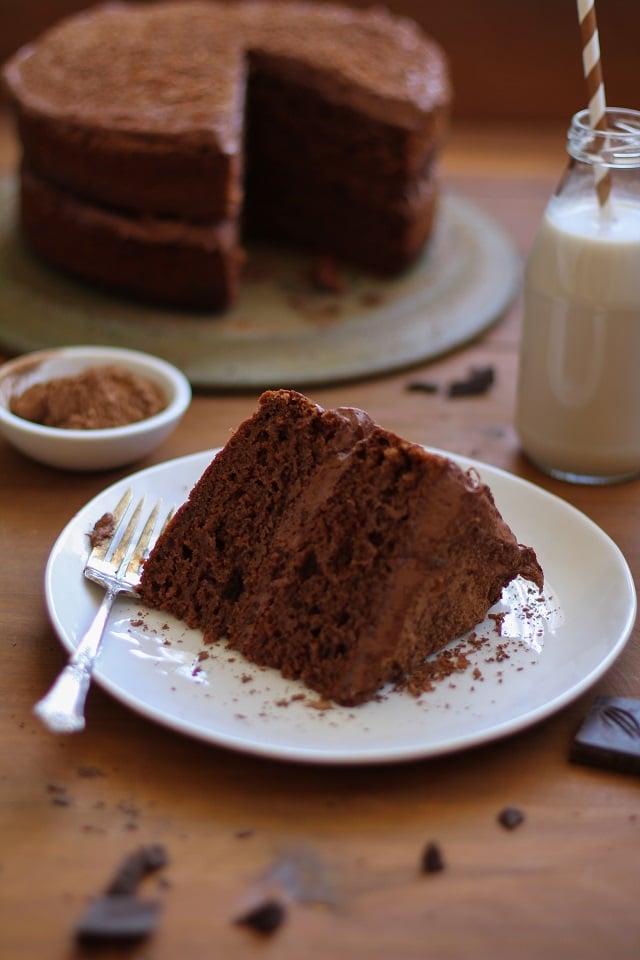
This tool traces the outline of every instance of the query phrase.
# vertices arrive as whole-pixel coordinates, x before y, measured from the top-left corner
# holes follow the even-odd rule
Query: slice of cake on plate
[[[544,576],[532,548],[521,546],[497,510],[490,489],[472,472],[464,472],[449,458],[427,452],[375,424],[364,412],[348,408],[326,411],[294,391],[280,390],[263,393],[257,412],[240,426],[204,473],[146,561],[139,593],[145,604],[167,611],[202,631],[207,641],[224,640],[253,663],[278,668],[286,678],[298,678],[325,697],[350,706],[370,699],[386,683],[403,677],[431,654],[481,622],[508,582],[521,575],[541,589]]]

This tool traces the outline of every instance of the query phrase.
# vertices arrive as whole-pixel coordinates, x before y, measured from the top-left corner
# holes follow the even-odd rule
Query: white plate
[[[475,631],[484,644],[470,652],[470,666],[419,697],[387,690],[381,698],[356,708],[319,709],[318,697],[297,682],[285,681],[276,671],[256,667],[222,645],[204,647],[201,635],[161,612],[146,610],[134,601],[119,600],[110,619],[96,671],[96,681],[122,702],[147,717],[175,730],[226,747],[276,758],[319,763],[349,763],[386,762],[434,756],[506,736],[550,715],[595,683],[620,653],[635,623],[636,596],[630,572],[620,550],[593,522],[562,500],[533,485],[492,467],[454,456],[463,468],[474,467],[492,488],[498,506],[520,541],[535,547],[546,576],[545,598],[533,600],[522,581],[515,581],[491,613],[502,613],[502,636],[491,616]],[[102,514],[112,509],[126,486],[172,503],[182,502],[214,454],[209,451],[160,464],[121,480],[95,497],[66,526],[52,549],[46,569],[45,590],[50,619],[66,648],[71,651],[94,613],[102,592],[83,578],[88,533]],[[198,660],[204,648],[210,658]]]
[[[318,291],[309,280],[311,258],[288,250],[251,245],[249,263],[236,305],[222,314],[200,314],[142,305],[64,276],[31,256],[16,231],[15,186],[12,178],[0,182],[0,344],[13,352],[25,352],[48,347],[81,344],[113,345],[152,352],[179,367],[195,385],[220,388],[306,386],[387,372],[429,359],[468,341],[496,321],[512,299],[520,280],[520,262],[509,237],[492,219],[469,202],[449,194],[442,199],[434,235],[415,265],[394,280],[383,281],[354,270],[344,270],[345,292],[338,294]]]

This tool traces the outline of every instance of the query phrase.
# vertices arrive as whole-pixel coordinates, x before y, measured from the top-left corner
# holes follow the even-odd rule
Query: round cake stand
[[[433,237],[416,265],[395,280],[383,281],[354,270],[340,270],[340,291],[319,289],[313,278],[313,258],[268,246],[249,246],[248,265],[237,304],[223,314],[198,314],[143,305],[101,291],[62,274],[37,260],[24,245],[16,228],[16,184],[13,178],[0,181],[0,345],[13,354],[55,346],[89,344],[114,345],[150,352],[179,366],[195,387],[230,389],[281,387],[309,387],[390,372],[434,358],[474,338],[499,318],[514,296],[520,280],[520,263],[510,240],[490,218],[467,201],[450,193],[443,196]]]

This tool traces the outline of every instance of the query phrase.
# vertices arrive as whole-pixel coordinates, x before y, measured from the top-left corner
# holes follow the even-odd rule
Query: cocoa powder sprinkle
[[[65,376],[34,384],[21,393],[12,397],[9,404],[11,412],[24,419],[46,426],[81,430],[102,429],[126,425],[150,417],[164,409],[166,400],[160,387],[151,381],[117,365],[93,366],[76,375]]]

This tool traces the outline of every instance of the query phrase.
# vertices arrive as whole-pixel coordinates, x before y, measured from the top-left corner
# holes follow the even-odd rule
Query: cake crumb
[[[341,273],[337,263],[334,258],[327,256],[317,256],[314,260],[311,266],[311,280],[314,286],[319,290],[324,292],[339,293],[345,293],[347,286],[346,281]]]
[[[91,548],[93,549],[112,539],[115,531],[115,519],[112,513],[108,512],[102,515],[96,522],[88,535]]]
[[[493,613],[488,613],[488,618],[494,622],[496,631],[500,637],[502,636],[502,632],[505,619],[506,615],[504,611],[503,612],[491,614]],[[522,612],[526,612],[526,610]]]
[[[471,664],[465,641],[461,641],[452,648],[442,650],[434,657],[419,665],[409,674],[398,681],[394,686],[394,691],[404,691],[415,697],[434,690],[436,684],[456,673],[463,673]]]
[[[308,706],[313,709],[320,711],[327,711],[333,709],[334,704],[330,701],[321,697],[316,698],[318,699],[310,700],[308,702]]]

